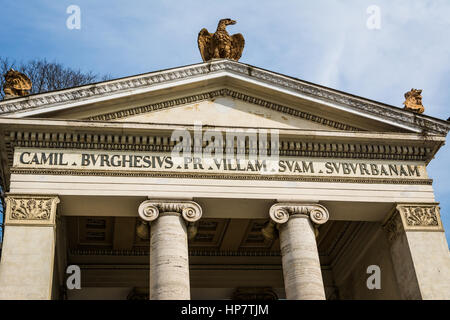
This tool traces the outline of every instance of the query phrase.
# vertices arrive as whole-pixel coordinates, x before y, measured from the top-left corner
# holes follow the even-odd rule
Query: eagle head
[[[236,24],[236,21],[229,18],[224,18],[226,19],[222,19],[219,21],[219,25],[223,25],[225,26],[232,25]]]

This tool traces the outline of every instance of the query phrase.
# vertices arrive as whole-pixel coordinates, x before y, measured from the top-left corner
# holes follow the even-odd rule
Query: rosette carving
[[[288,203],[279,203],[274,205],[269,209],[269,214],[272,220],[276,223],[281,224],[286,223],[291,215],[300,214],[306,215],[316,224],[323,224],[327,222],[329,218],[329,214],[327,209],[323,206],[318,204],[310,204]]]
[[[145,221],[149,221],[150,222],[156,220],[160,214],[165,213],[177,213],[181,214],[183,218],[188,222],[192,223],[197,221],[201,218],[202,214],[202,210],[200,206],[196,203],[192,201],[182,201],[160,200],[147,200],[142,202],[138,209],[139,216]]]

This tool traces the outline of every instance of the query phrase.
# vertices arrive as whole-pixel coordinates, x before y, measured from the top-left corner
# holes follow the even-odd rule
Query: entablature
[[[204,152],[209,141],[198,141],[199,128],[195,126],[139,123],[120,123],[66,120],[0,118],[1,135],[5,138],[1,141],[3,184],[7,191],[11,172],[19,174],[82,174],[156,176],[191,177],[229,179],[254,179],[255,177],[285,180],[306,179],[313,181],[360,181],[364,184],[368,177],[376,182],[392,179],[406,183],[430,183],[424,168],[445,141],[445,136],[425,136],[421,134],[405,133],[385,133],[281,129],[270,129],[264,130],[271,135],[276,135],[277,139],[260,142],[261,136],[256,135],[257,141],[250,139],[247,135],[255,133],[258,129],[223,127],[200,127],[200,137],[209,130],[219,134],[243,135],[245,139],[242,144],[224,145],[227,153],[243,155],[256,154],[262,150],[270,156],[275,151],[281,159],[280,164],[285,172],[281,174],[261,173],[254,168],[258,163],[250,164],[246,163],[244,170],[231,171],[229,163],[224,162],[222,167],[213,170],[184,170],[149,168],[118,168],[114,165],[106,171],[95,165],[84,166],[80,164],[82,153],[90,157],[105,154],[105,161],[111,161],[112,157],[117,157],[138,155],[142,161],[146,153],[163,158],[169,155],[179,147],[176,141],[171,141],[172,132],[183,130],[193,137],[188,145],[195,152]],[[70,160],[71,165],[66,167],[56,166],[35,166],[29,161],[20,166],[15,166],[19,152],[26,152],[28,157],[33,153],[47,152],[45,158],[64,152]],[[287,167],[299,165],[299,169]],[[400,171],[389,174],[389,170]]]

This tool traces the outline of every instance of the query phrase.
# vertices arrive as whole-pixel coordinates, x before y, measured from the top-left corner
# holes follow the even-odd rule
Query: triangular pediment
[[[284,112],[272,109],[268,106],[262,106],[254,103],[246,102],[230,96],[224,96],[213,99],[210,99],[182,105],[143,112],[141,113],[135,110],[136,114],[120,117],[120,113],[116,113],[116,121],[127,122],[194,125],[200,123],[204,126],[225,127],[234,126],[239,127],[293,129],[320,130],[340,130],[333,126],[323,124],[326,120],[323,118],[318,118],[314,121],[306,119],[307,114],[290,114],[284,110]],[[344,130],[349,128],[342,124]]]
[[[67,89],[8,100],[0,102],[0,116],[11,118],[39,118],[146,123],[179,124],[191,125],[199,122],[204,125],[218,126],[344,131],[403,132],[425,132],[445,135],[450,128],[447,122],[356,96],[240,63],[226,60],[219,60],[211,62],[166,70],[74,88]]]

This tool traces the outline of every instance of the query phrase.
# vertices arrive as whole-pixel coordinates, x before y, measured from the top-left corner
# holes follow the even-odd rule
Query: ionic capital
[[[320,225],[326,223],[329,218],[329,214],[327,209],[323,206],[319,204],[313,204],[291,203],[278,203],[271,206],[269,211],[269,215],[273,222],[280,224],[286,223],[292,215],[305,215],[309,217],[313,223]]]
[[[38,225],[55,226],[56,216],[56,209],[57,205],[60,201],[57,196],[22,195],[8,195],[5,199],[6,204],[5,225]]]
[[[151,222],[157,219],[162,212],[167,214],[172,213],[181,214],[184,219],[188,222],[192,223],[197,221],[201,218],[202,214],[202,210],[200,206],[195,202],[191,201],[153,200],[146,200],[139,205],[138,212],[140,217],[145,221]]]

